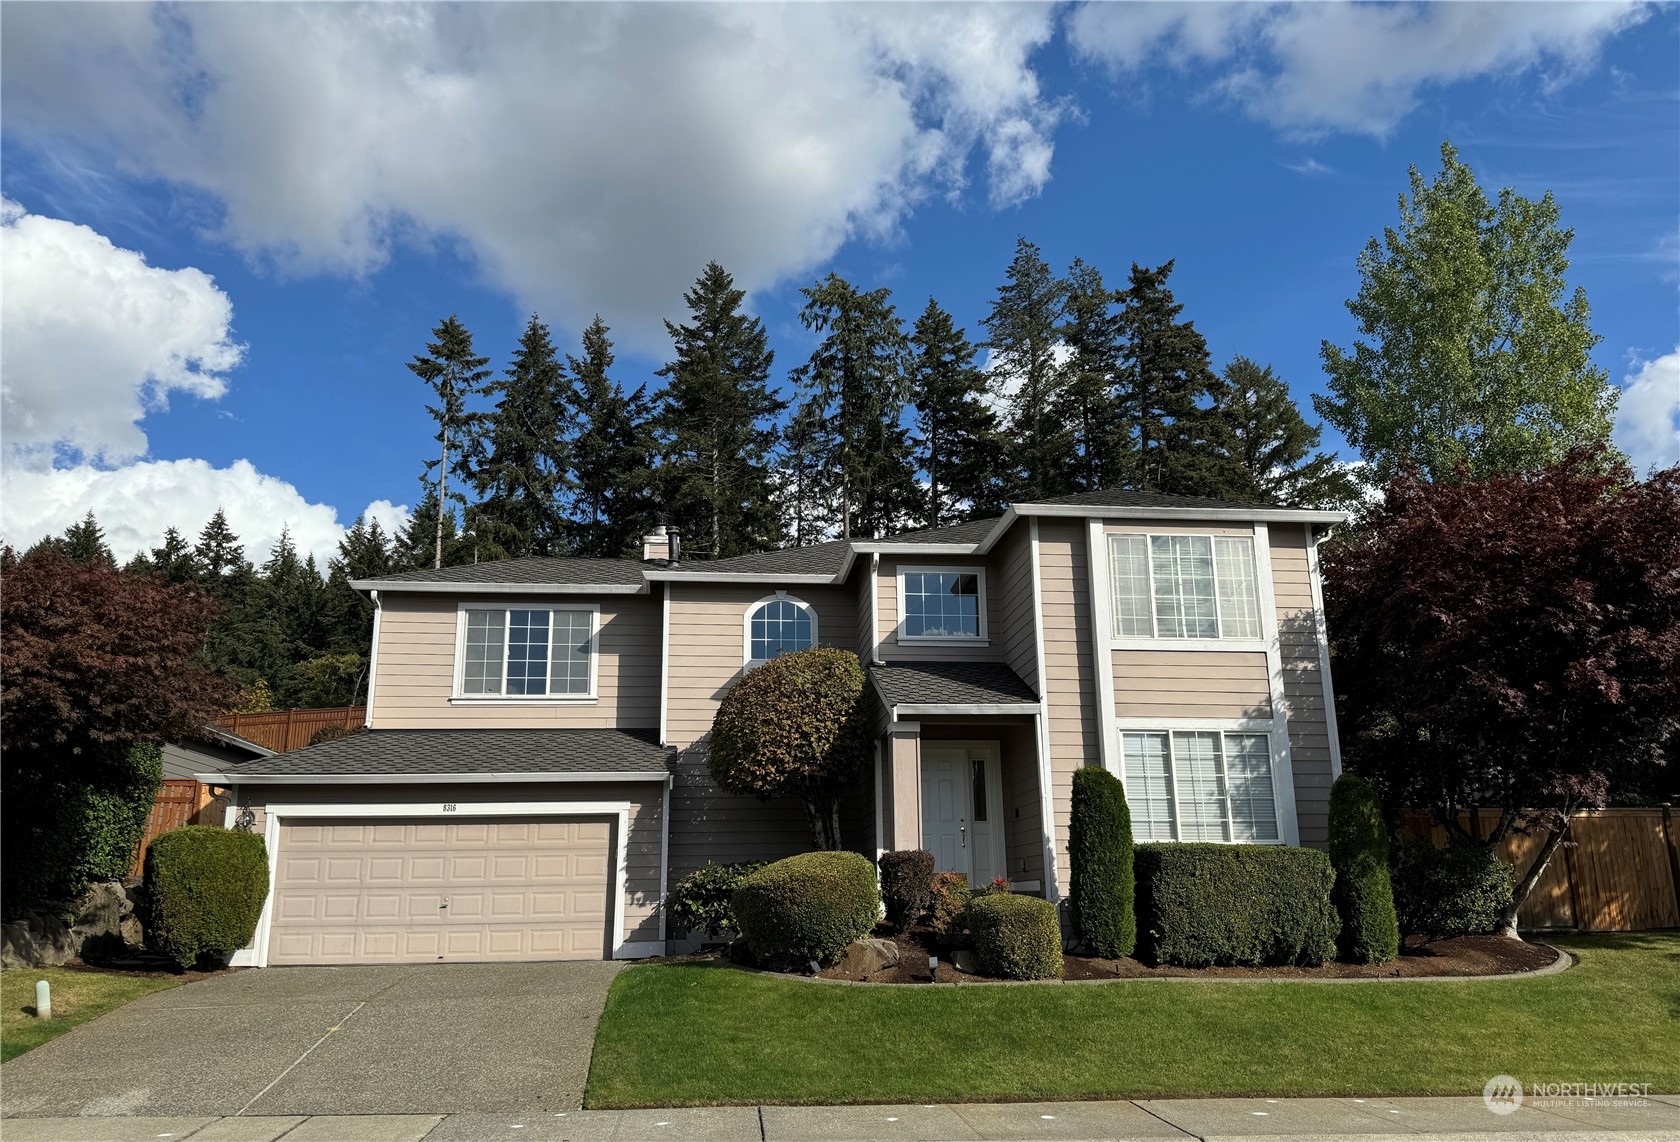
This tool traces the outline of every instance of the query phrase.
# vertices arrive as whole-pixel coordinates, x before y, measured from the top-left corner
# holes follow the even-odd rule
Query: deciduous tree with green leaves
[[[1535,471],[1577,447],[1607,444],[1618,393],[1589,355],[1600,339],[1591,329],[1588,299],[1580,287],[1565,297],[1571,229],[1559,227],[1559,209],[1550,192],[1535,201],[1505,187],[1492,202],[1450,142],[1441,146],[1442,168],[1431,182],[1414,166],[1410,170],[1410,196],[1399,197],[1400,224],[1371,239],[1358,259],[1361,288],[1348,304],[1361,333],[1349,351],[1325,341],[1320,349],[1330,393],[1314,398],[1315,408],[1370,464],[1383,482],[1409,462],[1434,479]]]

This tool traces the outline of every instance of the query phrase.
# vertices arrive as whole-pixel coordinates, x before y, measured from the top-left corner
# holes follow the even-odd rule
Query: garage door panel
[[[600,958],[606,953],[611,891],[611,821],[541,819],[520,821],[282,823],[269,954],[270,963],[332,963],[567,958]]]

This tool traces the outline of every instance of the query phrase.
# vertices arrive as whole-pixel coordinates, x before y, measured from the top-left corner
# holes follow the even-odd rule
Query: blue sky
[[[979,339],[978,325],[1020,234],[1060,267],[1079,255],[1120,285],[1131,264],[1177,259],[1174,288],[1220,364],[1240,353],[1275,366],[1303,405],[1322,388],[1319,341],[1349,342],[1358,250],[1394,219],[1409,163],[1432,172],[1449,137],[1489,188],[1554,193],[1575,236],[1571,281],[1588,290],[1603,368],[1629,389],[1617,438],[1645,464],[1680,460],[1680,11],[1636,5],[1287,6],[1198,4],[1080,7],[567,7],[5,6],[0,188],[5,192],[3,536],[24,544],[94,508],[123,556],[172,525],[194,532],[219,502],[259,558],[283,522],[320,554],[362,510],[397,520],[433,447],[420,384],[403,366],[442,315],[458,313],[499,368],[534,308],[566,349],[597,310],[619,337],[619,380],[652,382],[666,350],[658,319],[683,317],[679,295],[709,257],[734,270],[768,325],[782,377],[814,343],[798,324],[799,289],[832,269],[865,286],[890,286],[907,322],[935,295]]]

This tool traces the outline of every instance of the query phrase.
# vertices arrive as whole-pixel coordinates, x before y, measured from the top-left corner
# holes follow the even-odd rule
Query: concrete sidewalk
[[[1491,1113],[1480,1098],[1204,1099],[1074,1103],[819,1107],[736,1107],[657,1110],[545,1112],[539,1115],[498,1114],[196,1117],[140,1117],[6,1118],[0,1125],[5,1142],[394,1142],[650,1142],[663,1139],[690,1142],[981,1142],[985,1140],[1040,1140],[1044,1142],[1151,1142],[1194,1139],[1204,1142],[1415,1139],[1568,1142],[1680,1142],[1680,1096],[1661,1095],[1630,1106],[1580,1100],[1537,1106],[1531,1100],[1509,1116]]]

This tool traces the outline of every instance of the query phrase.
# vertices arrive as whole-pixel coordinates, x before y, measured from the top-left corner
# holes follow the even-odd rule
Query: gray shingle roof
[[[434,569],[428,569],[381,576],[369,582],[386,583],[467,583],[570,586],[640,586],[644,583],[642,562],[628,559],[525,557]]]
[[[889,543],[968,544],[981,542],[1002,517],[987,517],[945,527],[915,531],[885,537],[877,542]]]
[[[1124,490],[1105,490],[1023,501],[1023,505],[1067,505],[1118,508],[1186,508],[1197,509],[1278,510],[1282,505]]]
[[[498,773],[611,773],[666,771],[673,752],[659,746],[655,732],[608,729],[530,729],[516,730],[460,729],[456,730],[373,730],[279,755],[241,763],[231,771],[239,776],[396,775],[439,775]]]
[[[848,540],[834,540],[819,544],[744,555],[714,560],[685,560],[670,570],[700,573],[722,573],[766,575],[811,575],[834,576],[843,564],[849,548]]]
[[[867,669],[886,705],[954,705],[1035,703],[1039,700],[1030,686],[1006,664],[981,662],[929,662],[912,664],[872,665]]]

